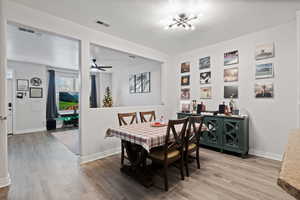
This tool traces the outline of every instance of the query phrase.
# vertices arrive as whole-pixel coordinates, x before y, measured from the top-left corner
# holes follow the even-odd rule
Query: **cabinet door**
[[[242,125],[241,120],[228,119],[224,119],[223,124],[223,136],[222,140],[224,148],[229,149],[236,150],[240,150],[238,149],[242,148],[241,143],[243,142],[242,127],[241,127]]]
[[[218,118],[210,117],[205,117],[203,122],[207,129],[208,130],[203,131],[200,138],[201,143],[209,146],[218,147],[220,146],[220,137],[219,130],[221,125],[220,121],[221,122]]]

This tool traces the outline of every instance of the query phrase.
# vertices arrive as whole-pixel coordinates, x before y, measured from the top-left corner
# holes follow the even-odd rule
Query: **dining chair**
[[[140,118],[142,123],[147,122],[148,122],[155,121],[156,119],[155,111],[148,111],[146,112],[140,112]],[[149,120],[148,121],[146,120],[146,116],[149,116]]]
[[[130,113],[118,113],[118,118],[120,127],[121,126],[134,124],[132,123],[138,123],[137,116],[136,112],[132,112]],[[124,164],[124,160],[125,158],[128,159],[125,155],[125,147],[124,142],[125,141],[121,140],[121,166],[125,165]],[[129,124],[128,123],[126,119],[129,119]]]
[[[181,179],[184,180],[184,174],[183,170],[184,166],[184,156],[183,152],[186,130],[188,122],[188,118],[182,118],[184,119],[173,120],[169,120],[167,129],[166,134],[165,143],[163,147],[150,152],[149,157],[152,161],[152,162],[156,164],[163,165],[164,183],[164,187],[165,191],[168,191],[168,177],[167,170],[168,172],[168,167],[175,162],[180,160],[180,167]],[[181,126],[180,131],[176,130],[176,126]]]
[[[188,127],[186,132],[184,152],[184,161],[186,170],[186,174],[188,178],[189,176],[188,159],[191,154],[195,152],[196,152],[196,154],[197,168],[200,169],[200,157],[199,153],[200,143],[200,137],[202,129],[203,123],[203,117],[201,116],[190,116],[189,119]]]

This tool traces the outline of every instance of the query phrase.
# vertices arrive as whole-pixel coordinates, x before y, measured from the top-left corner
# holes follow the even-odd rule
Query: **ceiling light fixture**
[[[171,22],[164,28],[166,29],[179,28],[183,28],[187,30],[194,30],[195,28],[191,22],[199,18],[198,17],[193,15],[189,16],[187,14],[183,13],[178,15],[177,16],[172,18]]]

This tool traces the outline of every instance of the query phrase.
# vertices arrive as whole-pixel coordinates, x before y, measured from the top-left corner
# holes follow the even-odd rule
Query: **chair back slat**
[[[146,112],[140,112],[140,116],[141,120],[142,123],[147,122],[155,121],[156,119],[155,111],[148,111]],[[145,116],[150,116],[148,121],[147,121]]]
[[[175,149],[180,149],[182,150],[184,145],[185,135],[187,127],[188,122],[188,118],[182,118],[184,119],[173,120],[169,120],[168,124],[166,137],[164,150],[165,156],[165,160],[168,152],[169,151]],[[181,130],[179,131],[177,131],[175,127],[177,125],[181,125]],[[170,137],[172,133],[174,140],[172,141],[170,141]]]
[[[138,123],[137,118],[137,114],[134,112],[130,112],[132,113],[118,113],[118,118],[120,127],[121,126],[128,125],[128,124],[125,119],[126,118],[130,118],[130,120],[129,125],[134,123]]]
[[[186,136],[186,141],[187,145],[192,142],[197,142],[195,143],[199,144],[199,141],[202,130],[203,125],[203,121],[204,117],[200,116],[191,116],[190,118],[189,116],[189,121]]]

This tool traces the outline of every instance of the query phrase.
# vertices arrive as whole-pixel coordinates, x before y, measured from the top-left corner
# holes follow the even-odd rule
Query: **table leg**
[[[147,152],[142,146],[128,142],[129,141],[123,141],[123,144],[125,148],[130,165],[123,165],[121,168],[121,172],[122,172],[131,177],[132,177],[144,186],[148,188],[152,186],[153,185],[152,174],[153,174],[149,166],[145,165],[148,153]]]

